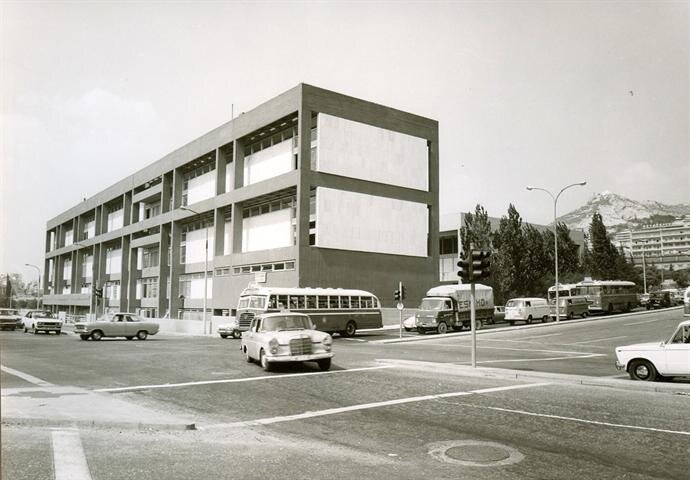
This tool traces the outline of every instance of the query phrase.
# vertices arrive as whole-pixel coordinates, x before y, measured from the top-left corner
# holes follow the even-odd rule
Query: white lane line
[[[55,480],[92,480],[78,430],[54,430],[51,434],[53,453]]]
[[[356,338],[344,338],[342,339],[348,341],[361,342],[368,342],[367,340]]]
[[[663,319],[657,318],[655,318],[655,319],[637,322],[631,323],[627,323],[623,325],[626,326],[630,326],[642,324],[657,322],[665,320],[662,318]]]
[[[20,378],[30,383],[43,387],[53,387],[54,385],[39,378],[33,376],[11,368],[7,367],[3,365],[0,365],[0,369],[5,372]]]
[[[533,383],[488,388],[469,391],[455,392],[404,398],[378,402],[354,405],[317,411],[310,411],[298,414],[285,416],[271,417],[238,422],[211,425],[204,428],[229,428],[246,427],[272,424],[332,415],[348,412],[358,411],[389,406],[431,400],[497,392],[527,388],[531,388],[549,385],[549,383]]]
[[[674,434],[690,436],[690,432],[686,431],[679,431],[640,426],[634,425],[620,424],[570,417],[517,410],[464,403],[457,403],[457,405],[498,411],[523,415],[547,418],[559,420],[570,421],[581,423],[619,428]]]
[[[321,375],[329,375],[341,373],[375,370],[390,368],[396,368],[392,365],[387,365],[383,366],[367,367],[319,372],[311,372],[277,375],[272,375],[257,377],[201,381],[170,384],[144,385],[125,387],[95,389],[94,392],[122,392],[153,389],[185,387],[189,386],[234,383],[268,380],[272,380],[297,377]]]
[[[615,336],[613,337],[602,338],[598,339],[585,341],[568,344],[564,344],[567,345],[585,345],[590,343],[594,343],[611,340],[616,339],[621,339],[629,337],[627,336]]]
[[[606,356],[606,354],[586,354],[588,355],[576,356],[567,356],[544,358],[535,358],[519,359],[497,360],[478,361],[479,364],[496,363],[523,362],[527,361],[531,362],[538,361],[568,360],[582,359]]]

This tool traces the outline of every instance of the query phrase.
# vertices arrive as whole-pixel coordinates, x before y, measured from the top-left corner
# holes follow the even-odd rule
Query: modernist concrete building
[[[439,251],[439,280],[443,282],[457,282],[459,278],[457,274],[458,270],[457,263],[461,246],[458,240],[458,229],[465,225],[465,218],[468,213],[460,212],[443,214],[440,218]],[[582,230],[570,229],[570,237],[580,248],[579,253],[582,255],[585,243],[585,235]],[[493,217],[489,217],[489,221],[493,232],[498,231],[500,223],[500,218]],[[551,229],[547,226],[536,224],[530,224],[541,232]]]
[[[335,287],[369,289],[389,307],[398,281],[404,281],[414,304],[438,278],[438,123],[433,120],[300,83],[292,89],[221,126],[47,221],[44,290],[44,305],[71,314],[120,310],[139,312],[144,316],[201,319],[204,293],[204,266],[208,244],[208,307],[216,315],[232,315],[241,291],[253,281],[268,286]],[[91,293],[94,286],[104,288],[103,300],[98,302]]]
[[[669,223],[652,225],[620,232],[614,236],[614,244],[622,247],[627,253],[632,255],[636,265],[642,265],[643,261],[648,265],[654,265],[665,270],[690,268],[690,218],[685,217]]]

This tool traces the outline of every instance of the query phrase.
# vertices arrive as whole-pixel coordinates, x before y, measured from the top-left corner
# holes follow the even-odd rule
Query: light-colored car
[[[415,315],[413,315],[406,318],[403,322],[403,327],[406,332],[416,331],[416,319]]]
[[[224,339],[230,336],[234,338],[241,338],[242,333],[239,329],[238,323],[236,319],[232,319],[229,323],[219,325],[217,331],[220,337]]]
[[[627,371],[631,378],[637,380],[653,381],[663,377],[684,376],[690,376],[690,319],[680,323],[674,333],[667,341],[638,344],[616,347],[615,351],[616,357],[616,369]]]
[[[5,330],[14,330],[21,327],[22,323],[21,316],[16,309],[4,308],[0,308],[0,329]]]
[[[259,315],[252,319],[249,330],[242,333],[241,348],[248,363],[257,360],[265,370],[270,371],[274,363],[283,362],[294,362],[315,361],[321,370],[326,371],[330,369],[332,356],[332,339],[329,334],[316,330],[308,315],[297,313],[284,313],[271,313]]]
[[[59,335],[63,325],[63,320],[57,317],[51,311],[35,310],[30,310],[22,318],[22,325],[25,333],[32,331],[35,335],[42,331],[43,332],[48,333],[52,331]]]
[[[121,312],[113,314],[111,317],[98,320],[94,322],[81,322],[75,323],[75,333],[79,335],[82,340],[86,340],[90,338],[96,341],[100,340],[104,337],[124,337],[128,340],[135,338],[141,340],[145,340],[150,335],[155,335],[159,330],[159,324],[151,321],[146,321],[137,315],[132,313]]]
[[[505,319],[505,307],[503,306],[494,306],[493,318],[492,323],[496,323],[503,322]]]
[[[533,321],[540,320],[545,323],[549,318],[550,312],[550,307],[545,299],[532,297],[530,298],[516,298],[508,300],[505,309],[505,319],[511,326],[517,321],[523,321],[530,325]]]

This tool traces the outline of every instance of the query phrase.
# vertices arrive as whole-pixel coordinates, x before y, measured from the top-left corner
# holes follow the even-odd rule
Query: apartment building
[[[622,247],[627,253],[632,255],[636,265],[642,265],[643,259],[647,265],[654,265],[665,270],[690,268],[690,218],[685,217],[669,223],[651,225],[640,228],[620,232],[614,236],[614,244]]]
[[[392,305],[397,281],[404,281],[413,302],[438,280],[438,125],[437,121],[305,84],[301,84],[226,123],[47,221],[43,287],[45,307],[73,314],[125,310],[153,317],[201,319],[206,290],[208,314],[232,315],[241,291],[251,283],[272,286],[361,288],[375,293],[385,305]],[[93,295],[93,287],[104,289],[102,301]]]

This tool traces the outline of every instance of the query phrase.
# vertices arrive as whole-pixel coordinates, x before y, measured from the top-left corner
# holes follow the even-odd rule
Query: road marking
[[[495,347],[482,345],[477,348],[482,349],[505,350],[525,352],[535,352],[550,353],[570,355],[588,355],[593,354],[593,352],[571,351],[548,350],[542,349],[519,348],[501,347]],[[458,347],[467,348],[471,348],[471,345],[453,344],[454,345],[444,344],[428,343],[424,346],[429,345],[445,347],[450,347],[454,348]]]
[[[356,338],[344,338],[342,339],[348,341],[361,342],[368,342],[367,340]]]
[[[488,363],[502,363],[531,361],[542,361],[565,360],[582,359],[606,356],[606,354],[597,354],[593,353],[585,355],[577,356],[564,356],[560,357],[540,358],[515,359],[501,360],[496,360],[478,361],[477,363],[485,364]]]
[[[579,342],[567,344],[564,345],[571,345],[569,346],[576,345],[595,343],[609,340],[626,338],[629,336],[613,336],[615,337],[610,337],[598,339]]]
[[[229,428],[246,427],[272,424],[312,418],[383,407],[432,400],[480,394],[491,393],[551,385],[548,383],[534,383],[530,384],[522,384],[499,387],[494,387],[469,391],[455,392],[404,398],[378,402],[354,405],[328,409],[317,411],[310,411],[298,414],[285,416],[271,417],[245,421],[211,425],[205,428]]]
[[[270,375],[258,377],[242,378],[190,382],[186,382],[171,384],[144,385],[125,387],[96,389],[92,391],[99,392],[122,392],[144,390],[151,389],[172,388],[202,385],[233,383],[267,380],[319,375],[327,375],[341,373],[375,370],[390,368],[396,368],[392,365],[387,365],[383,366],[368,367],[318,372],[311,372],[277,375]]]
[[[52,442],[55,480],[92,480],[78,430],[53,430],[51,436]]]
[[[11,368],[7,367],[3,365],[0,365],[0,369],[5,372],[20,378],[30,383],[43,387],[53,387],[54,385],[39,378],[33,376]]]
[[[623,325],[625,326],[630,326],[642,324],[657,322],[665,320],[663,319],[655,318],[655,319],[637,322],[631,323],[627,323]]]
[[[679,431],[632,425],[611,423],[585,419],[532,412],[495,407],[464,403],[457,403],[457,405],[498,411],[523,415],[547,418],[595,425],[636,430],[683,435],[690,436],[690,431]]]

